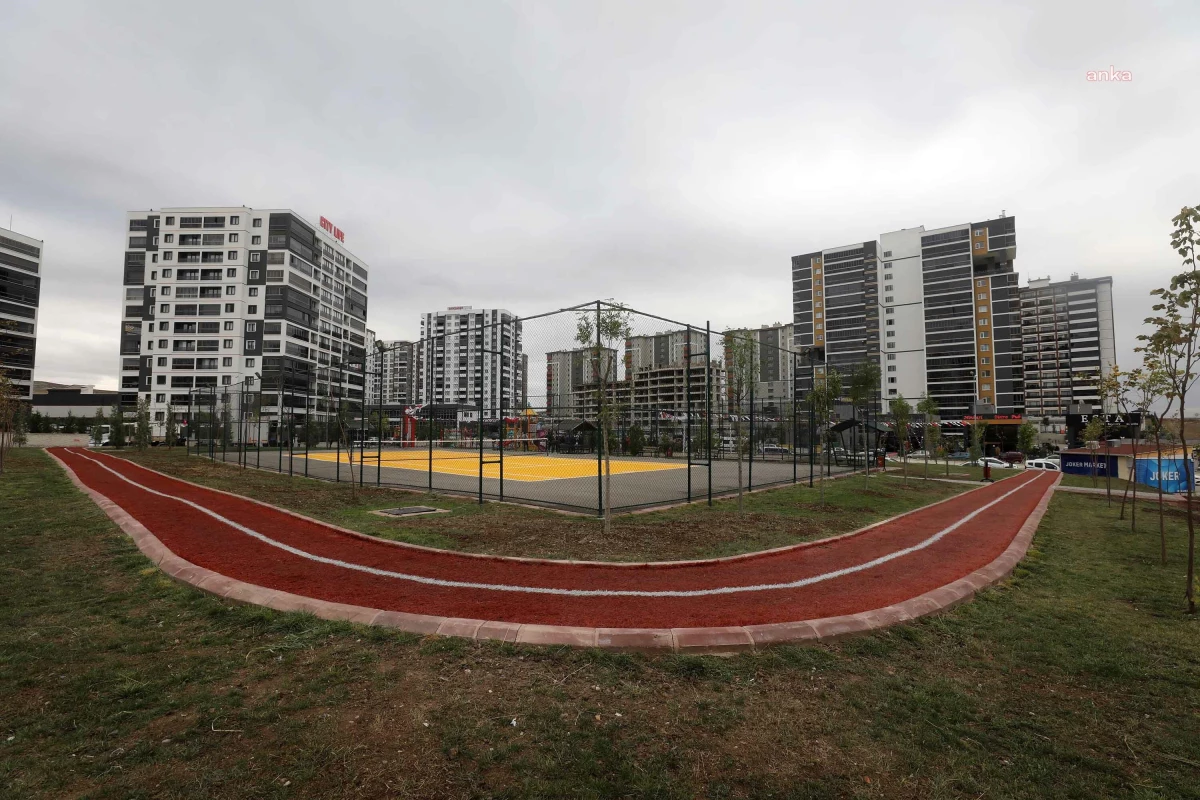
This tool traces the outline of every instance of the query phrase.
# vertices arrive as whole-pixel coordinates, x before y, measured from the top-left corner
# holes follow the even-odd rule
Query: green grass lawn
[[[15,451],[0,482],[0,794],[6,798],[81,796],[104,798],[471,797],[1110,798],[1200,797],[1200,621],[1182,612],[1184,530],[1178,511],[1169,518],[1170,563],[1159,566],[1156,518],[1147,510],[1135,535],[1097,497],[1061,494],[1054,499],[1028,557],[1011,581],[941,616],[833,645],[785,646],[732,658],[628,655],[427,638],[224,603],[164,578],[42,452]]]
[[[907,487],[892,481],[849,476],[826,482],[825,505],[820,502],[820,489],[799,485],[745,494],[745,513],[738,513],[735,499],[721,499],[712,508],[701,502],[653,512],[615,517],[610,535],[602,536],[597,518],[496,503],[480,505],[472,500],[450,496],[364,487],[352,496],[348,485],[288,476],[262,470],[248,470],[175,451],[156,448],[141,453],[122,451],[118,455],[188,480],[290,507],[302,513],[369,534],[420,545],[496,555],[597,560],[671,560],[724,556],[772,548],[846,532],[969,489],[939,482],[911,482]],[[415,503],[448,509],[451,513],[406,519],[383,517],[370,511]]]
[[[948,470],[946,463],[937,464],[929,463],[928,468],[928,478],[934,478],[980,482],[983,476],[983,468],[971,465],[966,462],[950,462]],[[926,474],[926,465],[923,460],[908,461],[907,472],[910,478],[923,478]],[[1001,469],[992,468],[991,473],[993,480],[998,480],[1022,473],[1023,469]],[[904,477],[905,465],[900,462],[887,461],[887,468],[890,475]]]

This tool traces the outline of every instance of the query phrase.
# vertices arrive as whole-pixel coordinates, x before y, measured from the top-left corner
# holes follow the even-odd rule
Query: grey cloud
[[[921,224],[934,227],[1011,212],[1019,218],[1018,268],[1025,276],[1114,275],[1119,335],[1126,364],[1152,288],[1179,265],[1167,244],[1169,220],[1181,205],[1199,203],[1194,145],[1200,111],[1194,79],[1200,68],[1194,41],[1200,10],[1194,3],[817,4],[813,3],[207,3],[202,9],[158,3],[24,2],[6,5],[6,48],[0,56],[0,220],[47,241],[39,376],[115,383],[122,211],[193,203],[286,206],[312,219],[325,214],[347,232],[349,246],[372,267],[371,325],[387,338],[416,335],[419,313],[461,303],[500,305],[524,314],[608,296],[671,317],[741,326],[790,318],[789,256]],[[1084,73],[1111,65],[1135,74],[1129,84],[1089,84]]]

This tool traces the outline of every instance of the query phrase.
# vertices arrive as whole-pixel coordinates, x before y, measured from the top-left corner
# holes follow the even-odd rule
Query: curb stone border
[[[93,500],[133,541],[143,554],[175,581],[233,602],[258,605],[278,611],[306,612],[323,619],[384,626],[422,635],[456,636],[476,640],[493,640],[528,645],[590,647],[629,652],[703,654],[724,655],[757,650],[776,644],[807,641],[832,641],[884,628],[952,608],[971,598],[975,593],[1010,576],[1027,552],[1062,475],[1053,480],[1006,550],[989,564],[960,579],[901,603],[850,615],[800,621],[746,626],[656,629],[634,628],[597,628],[527,624],[444,617],[383,610],[315,599],[235,580],[182,559],[169,550],[148,529],[104,495],[86,486],[63,460],[48,451],[78,489]],[[336,528],[375,541],[380,539]],[[871,526],[844,536],[853,536],[876,526]],[[664,562],[677,565],[696,562]]]

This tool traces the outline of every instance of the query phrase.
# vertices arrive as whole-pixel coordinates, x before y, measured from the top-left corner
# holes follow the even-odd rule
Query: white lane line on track
[[[1036,476],[968,514],[961,519],[917,544],[861,564],[790,582],[691,590],[634,590],[566,589],[546,587],[526,587],[440,579],[385,570],[315,555],[275,540],[220,515],[189,500],[152,489],[129,478],[96,459],[76,452],[79,457],[92,462],[126,482],[149,493],[185,504],[264,543],[311,561],[379,576],[441,587],[580,597],[696,597],[800,588],[867,570],[929,547],[989,509],[1036,481]]]

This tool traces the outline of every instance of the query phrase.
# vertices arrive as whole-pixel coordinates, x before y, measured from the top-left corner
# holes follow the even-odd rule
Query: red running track
[[[51,449],[87,487],[123,509],[181,559],[239,581],[320,600],[412,614],[527,624],[605,628],[705,628],[803,621],[855,614],[897,604],[940,588],[990,564],[1003,553],[1054,483],[1054,474],[1031,472],[994,483],[847,536],[748,556],[709,561],[629,565],[497,558],[421,548],[368,537],[297,517],[262,504],[175,479],[118,458],[86,450],[55,448]]]

